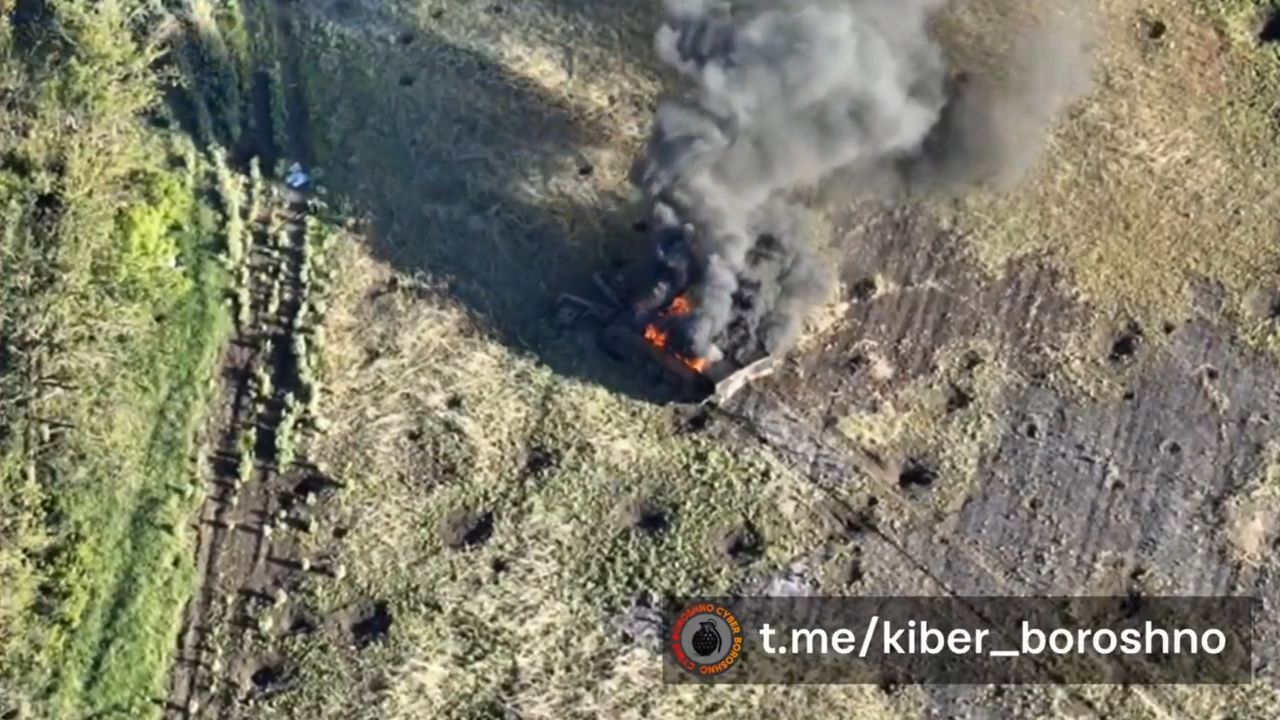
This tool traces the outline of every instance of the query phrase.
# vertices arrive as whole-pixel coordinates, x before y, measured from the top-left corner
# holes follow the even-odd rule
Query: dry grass
[[[970,342],[940,351],[938,373],[901,388],[881,400],[876,412],[860,411],[841,419],[837,428],[859,446],[922,468],[934,474],[928,499],[936,510],[945,513],[956,510],[970,494],[981,462],[993,449],[1003,430],[1000,418],[1003,395],[1022,381],[983,342]],[[874,364],[877,357],[873,351],[870,355]]]
[[[1239,310],[1250,291],[1273,281],[1280,259],[1280,195],[1273,180],[1278,150],[1274,98],[1280,82],[1280,65],[1274,45],[1265,48],[1257,40],[1257,21],[1270,3],[1239,0],[1231,2],[1104,0],[1096,4],[1094,89],[1058,125],[1048,151],[1026,183],[1011,194],[972,197],[958,207],[950,220],[971,240],[976,255],[992,268],[1022,254],[1045,254],[1063,262],[1083,297],[1106,318],[1133,318],[1148,327],[1190,316],[1193,289],[1198,281],[1222,288],[1230,299],[1224,314],[1255,339],[1266,339],[1262,323]],[[974,16],[957,21],[957,34],[983,33],[992,17]]]
[[[552,677],[534,675],[525,681],[519,703],[501,708],[533,719],[584,718],[729,718],[762,717],[796,719],[814,717],[814,706],[830,707],[842,717],[893,718],[921,717],[925,702],[919,689],[906,689],[893,698],[875,686],[776,687],[766,686],[663,686],[657,672],[658,659],[646,651],[630,648],[610,657],[611,646],[600,635],[589,632],[560,636],[567,628],[557,622],[547,639],[555,642],[578,644],[602,643],[607,658],[597,666],[598,678],[584,686],[578,655],[566,659],[566,666]],[[465,675],[452,667],[444,668],[438,659],[408,666],[392,702],[392,716],[399,718],[433,717],[439,706],[432,701],[444,695],[451,679]],[[580,620],[589,623],[590,616]]]
[[[359,679],[388,672],[379,717],[469,717],[506,708],[528,718],[625,717],[741,716],[723,693],[658,692],[659,655],[626,643],[610,624],[642,593],[658,597],[719,591],[788,563],[820,542],[813,487],[762,454],[734,452],[702,437],[676,433],[666,413],[561,376],[512,351],[482,330],[456,303],[427,285],[403,280],[359,249],[348,245],[339,265],[346,269],[328,321],[330,392],[322,412],[335,420],[320,456],[349,487],[341,497],[343,524],[350,527],[340,561],[351,571],[343,587],[319,590],[318,603],[331,610],[372,595],[390,602],[397,618],[392,644],[356,658],[328,645],[315,648],[306,670],[315,681],[278,709],[332,714],[370,701],[374,695],[324,693],[326,687],[360,687]],[[848,711],[871,717],[915,717],[920,704],[908,693],[892,698],[873,688],[832,688],[816,692]],[[459,511],[493,513],[493,535],[475,548],[448,547],[441,526]],[[745,568],[727,558],[714,543],[719,531],[747,523],[761,539],[761,556]],[[798,713],[797,692],[760,691],[733,695],[757,708]],[[662,511],[667,526],[655,534],[635,527],[625,509],[635,499]]]
[[[321,176],[334,204],[371,220],[359,247],[337,242],[341,272],[326,323],[327,351],[321,414],[333,422],[316,456],[348,486],[340,496],[345,582],[317,588],[309,600],[326,612],[366,598],[387,600],[396,620],[386,642],[358,652],[318,639],[297,641],[302,683],[258,715],[373,717],[811,717],[818,702],[848,717],[923,717],[923,694],[853,687],[693,689],[661,687],[657,654],[623,640],[612,625],[638,595],[721,591],[799,559],[819,543],[814,489],[763,452],[745,452],[675,430],[665,412],[607,391],[589,379],[602,358],[588,339],[555,333],[543,319],[558,282],[617,253],[628,222],[626,169],[643,136],[658,83],[648,59],[649,11],[566,0],[492,6],[425,1],[310,11],[303,52]],[[975,198],[956,219],[990,265],[1030,251],[1061,257],[1101,309],[1156,318],[1178,304],[1187,275],[1199,270],[1243,291],[1271,251],[1215,213],[1192,232],[1168,218],[1134,226],[1134,219],[1189,207],[1160,200],[1163,192],[1192,193],[1199,209],[1225,199],[1219,184],[1195,175],[1211,169],[1219,180],[1253,167],[1224,161],[1236,140],[1215,134],[1207,89],[1199,112],[1164,94],[1201,76],[1176,68],[1187,52],[1181,45],[1142,57],[1125,18],[1138,8],[1104,3],[1109,36],[1099,94],[1065,125],[1032,183],[1012,196]],[[1000,428],[991,410],[1008,379],[997,358],[966,370],[963,348],[954,348],[936,382],[904,390],[876,420],[849,418],[844,429],[856,440],[929,456],[941,474],[933,496],[943,507],[962,497]],[[749,522],[763,540],[762,556],[746,569],[726,560],[711,541],[723,527]],[[449,548],[443,527],[460,514],[492,513],[492,535],[468,549]],[[639,499],[666,512],[667,529],[653,536],[626,524],[624,507]],[[1200,24],[1181,4],[1167,3],[1171,39]],[[1218,229],[1229,252],[1221,256],[1191,240]],[[963,384],[971,403],[947,413],[950,384]],[[1167,259],[1141,267],[1127,261],[1134,246]],[[1240,205],[1245,217],[1271,224],[1262,207]],[[1118,704],[1139,702],[1116,691],[1098,691]],[[1175,141],[1189,138],[1204,152],[1187,153]]]
[[[493,316],[516,317],[532,293],[543,292],[567,263],[598,264],[627,225],[610,213],[627,205],[629,164],[644,135],[657,85],[649,67],[637,63],[647,44],[633,17],[623,13],[607,26],[586,22],[563,3],[516,4],[495,15],[481,6],[448,8],[439,19],[430,17],[435,6],[426,2],[414,17],[369,10],[353,17],[319,20],[309,28],[307,56],[323,111],[315,113],[317,142],[326,160],[326,183],[361,211],[375,216],[383,249],[403,267],[432,267],[437,276],[458,279],[470,305]]]
[[[1280,696],[1276,689],[1263,683],[1245,686],[1215,686],[1169,685],[1127,688],[1104,686],[1085,686],[1080,689],[1078,697],[1089,700],[1093,707],[1093,711],[1078,700],[1068,698],[1059,703],[1063,717],[1080,719],[1097,717],[1112,718],[1119,720],[1162,720],[1166,718],[1216,717],[1235,717],[1265,720],[1275,716],[1275,709],[1280,702]]]
[[[1280,531],[1280,442],[1272,442],[1266,453],[1264,463],[1256,477],[1226,502],[1225,507],[1227,537],[1241,562],[1255,567],[1263,558]]]

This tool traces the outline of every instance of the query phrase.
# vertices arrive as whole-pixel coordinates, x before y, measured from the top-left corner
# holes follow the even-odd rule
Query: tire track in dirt
[[[820,508],[830,532],[828,542],[831,547],[855,541],[901,568],[910,592],[899,588],[900,594],[928,595],[938,594],[962,601],[977,595],[1029,596],[1051,594],[1023,581],[965,537],[947,531],[939,514],[913,507],[910,499],[903,496],[897,478],[902,468],[898,459],[883,459],[854,445],[838,441],[827,431],[813,428],[776,392],[749,389],[720,411],[736,428],[730,432],[745,433],[744,443],[764,446],[819,487],[826,503]],[[912,530],[882,524],[876,516],[877,496],[890,498],[921,524],[941,526],[927,537],[922,550],[917,539],[903,535]],[[866,482],[869,501],[857,509],[830,492],[833,483],[850,482],[859,477]],[[1085,716],[1098,720],[1108,717],[1106,710],[1070,686],[1059,686],[1052,691],[1071,697]],[[1141,688],[1132,689],[1152,705],[1162,705]],[[946,570],[939,571],[935,556],[946,556]],[[934,688],[937,694],[955,693],[951,687]],[[984,617],[977,605],[968,606],[975,616]]]
[[[275,58],[258,58],[268,63],[280,62],[276,77],[259,68],[252,75],[242,142],[230,152],[237,172],[254,176],[253,196],[243,219],[248,230],[247,244],[236,301],[237,331],[222,354],[218,405],[204,434],[206,497],[199,512],[195,556],[197,589],[186,608],[165,709],[166,718],[231,716],[242,700],[278,690],[288,674],[287,661],[256,647],[248,628],[267,634],[262,607],[291,614],[287,599],[308,574],[342,576],[339,567],[315,567],[301,553],[301,536],[313,529],[314,506],[339,486],[306,459],[306,451],[317,425],[307,406],[311,394],[304,317],[309,309],[308,216],[311,202],[305,193],[273,180],[259,179],[252,169],[258,158],[266,158],[270,177],[281,159],[308,161],[305,102],[298,81],[297,50],[288,8],[274,0],[242,0],[243,11],[254,35],[280,39]],[[279,94],[284,95],[284,118],[278,117]]]
[[[983,595],[1250,595],[1274,598],[1274,553],[1254,567],[1233,554],[1224,509],[1232,496],[1246,489],[1264,459],[1280,395],[1263,391],[1280,383],[1273,360],[1242,347],[1230,330],[1207,319],[1162,327],[1163,343],[1124,350],[1129,328],[1090,347],[1122,384],[1111,398],[1074,393],[1054,380],[1063,347],[1085,310],[1050,269],[1035,262],[1017,263],[995,282],[968,271],[952,239],[905,212],[877,225],[857,249],[850,286],[878,271],[888,278],[881,289],[851,302],[844,317],[818,348],[801,349],[779,375],[742,393],[724,410],[739,442],[762,445],[817,486],[827,498],[831,548],[856,548],[857,594],[978,596]],[[942,387],[942,351],[973,339],[981,339],[989,354],[1005,359],[1020,380],[1008,382],[983,411],[993,417],[992,439],[958,501],[941,508],[930,502],[943,488],[908,481],[903,470],[918,450],[927,462],[936,448],[899,449],[882,459],[837,430],[839,419],[854,410],[884,418],[897,390],[927,378]],[[1159,716],[1192,716],[1179,692],[1157,687],[1121,690]],[[1097,695],[1069,688],[1059,690],[1086,716],[1109,717]],[[940,708],[969,712],[973,694],[934,688],[929,694]],[[1257,628],[1255,651],[1271,656],[1278,625],[1264,620]],[[866,368],[872,350],[894,371],[876,376]]]

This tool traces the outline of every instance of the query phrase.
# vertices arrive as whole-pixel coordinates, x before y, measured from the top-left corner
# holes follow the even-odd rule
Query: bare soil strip
[[[307,361],[305,340],[299,344],[300,315],[306,312],[307,194],[270,179],[257,182],[247,213],[257,209],[256,217],[244,217],[250,239],[244,258],[246,287],[238,297],[249,306],[237,309],[238,330],[222,355],[220,402],[207,430],[206,498],[199,514],[196,554],[198,589],[186,610],[166,710],[166,717],[222,717],[240,700],[277,689],[287,673],[273,657],[258,657],[247,629],[261,629],[261,606],[279,607],[308,572],[336,574],[331,567],[312,568],[309,560],[299,558],[297,535],[311,530],[306,507],[322,500],[335,485],[305,458],[313,426],[306,410],[307,383],[300,370]],[[279,161],[307,160],[304,112],[294,70],[288,61],[277,78],[255,72],[243,143],[232,152],[237,171],[248,176],[252,157],[264,160],[263,176],[271,177]],[[280,5],[270,1],[270,20],[285,47],[292,46],[291,28]],[[272,109],[272,81],[284,84],[285,119]],[[287,147],[278,147],[274,124],[283,123]],[[254,18],[252,0],[245,0],[245,17]]]

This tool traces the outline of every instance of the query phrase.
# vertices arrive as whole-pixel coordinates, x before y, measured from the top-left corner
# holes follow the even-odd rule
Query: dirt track
[[[308,303],[306,273],[308,193],[267,178],[249,192],[261,194],[250,204],[259,214],[245,219],[249,239],[242,278],[248,285],[239,297],[249,308],[237,308],[237,332],[224,353],[221,374],[221,399],[205,433],[209,452],[206,499],[199,516],[196,555],[198,590],[186,609],[166,712],[174,717],[223,716],[238,702],[280,690],[288,682],[288,667],[282,658],[263,648],[251,629],[265,636],[314,631],[317,621],[292,608],[287,596],[307,574],[336,575],[335,567],[304,560],[301,537],[310,533],[325,501],[338,485],[306,459],[315,423],[296,407],[305,390],[299,367],[308,360],[298,355],[299,320]],[[273,173],[277,160],[305,160],[305,109],[297,91],[287,93],[286,147],[279,147],[265,75],[256,76],[242,145],[233,149],[239,172],[248,174],[250,159],[263,162],[265,176]],[[294,40],[282,6],[270,2],[276,29],[288,48]],[[292,458],[280,458],[280,433],[290,433],[288,444],[298,446]],[[285,85],[297,89],[291,68],[284,69]]]

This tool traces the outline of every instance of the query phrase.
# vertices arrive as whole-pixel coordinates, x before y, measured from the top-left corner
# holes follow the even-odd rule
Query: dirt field
[[[1253,595],[1280,603],[1280,441],[1280,194],[1274,190],[1280,69],[1266,2],[1097,1],[1094,91],[1062,118],[1030,180],[1013,191],[891,208],[833,201],[826,218],[841,241],[841,289],[779,372],[720,408],[695,412],[652,403],[652,378],[601,353],[590,330],[553,323],[556,293],[585,288],[589,273],[637,254],[643,241],[626,175],[663,84],[649,53],[656,9],[572,0],[476,2],[325,0],[317,3],[244,3],[251,37],[271,35],[284,112],[264,93],[249,103],[271,121],[244,140],[245,157],[304,162],[316,180],[297,194],[269,180],[249,224],[250,310],[224,360],[222,409],[207,432],[211,452],[197,557],[203,587],[188,609],[166,712],[174,717],[569,718],[797,717],[1273,718],[1280,710],[1273,672],[1280,625],[1272,612],[1258,625],[1262,682],[1248,687],[663,687],[659,675],[660,612],[680,594],[782,590],[874,595]],[[1012,6],[993,1],[991,15],[954,13],[946,25],[956,42],[990,28]],[[278,439],[290,400],[307,396],[291,458],[281,458]],[[298,312],[324,318],[298,353],[292,346]],[[306,252],[320,252],[312,293]]]

